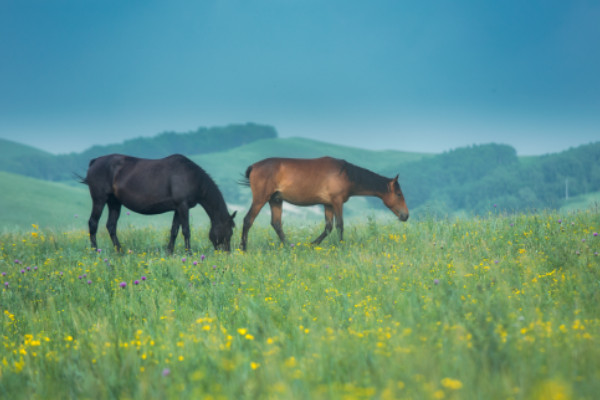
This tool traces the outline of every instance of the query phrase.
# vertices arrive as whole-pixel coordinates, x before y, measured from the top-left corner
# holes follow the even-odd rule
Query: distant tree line
[[[475,214],[484,214],[495,209],[511,211],[526,211],[534,209],[557,208],[563,204],[567,195],[574,196],[600,191],[600,142],[571,149],[560,153],[536,157],[518,157],[514,148],[509,146],[496,144],[480,145],[457,149],[429,158],[400,165],[395,170],[383,171],[387,175],[392,176],[399,171],[401,185],[409,206],[415,209],[426,210],[435,215],[450,215],[457,211],[465,211]]]
[[[54,155],[37,151],[24,154],[19,154],[13,158],[5,153],[0,161],[0,170],[11,172],[46,180],[68,180],[73,178],[73,173],[85,174],[90,160],[104,154],[118,153],[147,158],[159,158],[176,153],[191,155],[203,154],[227,150],[262,139],[277,138],[277,133],[274,127],[249,123],[241,125],[231,125],[223,127],[203,128],[187,133],[166,132],[153,137],[142,137],[129,140],[119,144],[94,146],[81,153],[74,153],[59,155]]]

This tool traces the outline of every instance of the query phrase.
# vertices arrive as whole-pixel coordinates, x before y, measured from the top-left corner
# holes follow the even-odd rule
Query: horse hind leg
[[[318,237],[311,243],[317,245],[321,243],[324,238],[329,235],[332,230],[333,226],[333,215],[334,215],[332,206],[326,205],[324,206],[325,216],[325,226],[324,230],[319,237]]]
[[[249,210],[244,219],[242,235],[241,240],[241,244],[240,246],[242,251],[246,251],[247,245],[247,241],[248,233],[256,217],[266,202],[267,201],[257,201],[253,200],[253,202]]]
[[[91,215],[88,221],[89,231],[89,235],[92,248],[97,249],[97,245],[96,236],[98,228],[98,223],[102,213],[104,207],[106,202],[105,200],[100,200],[94,199],[92,209]]]
[[[189,218],[189,211],[186,207],[179,210],[179,218],[182,230],[182,234],[184,238],[186,252],[191,253],[190,235]]]
[[[343,232],[344,228],[343,215],[343,203],[339,204],[334,204],[333,207],[333,212],[335,216],[336,226],[337,232],[338,230],[340,242],[344,241],[343,240]]]
[[[269,204],[271,209],[271,224],[273,228],[277,234],[281,242],[285,244],[286,240],[285,235],[282,228],[282,204],[283,202],[281,198],[274,196],[269,200]]]
[[[180,217],[178,211],[175,211],[173,217],[171,230],[169,244],[168,242],[167,250],[168,254],[172,254],[174,250],[174,246],[175,244],[176,238],[179,232],[179,228],[181,224]]]
[[[121,245],[118,239],[117,234],[117,222],[119,218],[121,209],[121,203],[113,197],[109,198],[107,203],[109,209],[109,213],[106,225],[108,231],[112,241],[117,251],[121,251]]]

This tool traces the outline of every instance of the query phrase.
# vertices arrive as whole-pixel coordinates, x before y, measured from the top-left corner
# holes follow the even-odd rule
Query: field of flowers
[[[179,238],[178,255],[165,255],[168,229],[130,228],[120,231],[123,254],[110,249],[90,250],[86,231],[57,232],[32,226],[30,232],[0,234],[0,399],[90,398],[323,399],[594,399],[600,391],[600,214],[590,211],[570,214],[496,215],[478,219],[347,224],[344,243],[338,243],[336,231],[317,248],[307,242],[319,233],[322,226],[302,227],[290,224],[285,227],[292,244],[281,246],[270,226],[255,226],[251,232],[248,252],[216,253],[209,248],[205,226],[193,231],[193,243],[199,251],[185,255]],[[100,230],[99,244],[109,245],[108,234]]]

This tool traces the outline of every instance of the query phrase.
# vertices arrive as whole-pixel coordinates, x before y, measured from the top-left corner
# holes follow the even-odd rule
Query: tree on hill
[[[87,169],[90,160],[105,154],[118,153],[147,158],[159,158],[176,153],[187,155],[203,154],[221,151],[244,145],[258,140],[276,138],[277,133],[274,127],[249,123],[242,125],[231,125],[223,127],[201,128],[192,132],[184,133],[166,132],[153,137],[131,139],[119,144],[103,145],[94,146],[83,152],[58,155],[54,155],[31,148],[28,152],[21,152],[14,156],[6,154],[0,164],[0,170],[11,172],[46,180],[71,180],[74,173],[84,174]]]
[[[476,214],[485,214],[494,208],[511,211],[525,211],[533,209],[554,208],[560,207],[565,199],[566,184],[571,197],[600,190],[600,142],[554,154],[538,157],[526,163],[521,162],[513,148],[505,145],[491,144],[460,148],[427,159],[405,164],[400,169],[400,182],[410,208],[426,210],[437,215],[448,215],[460,210]]]

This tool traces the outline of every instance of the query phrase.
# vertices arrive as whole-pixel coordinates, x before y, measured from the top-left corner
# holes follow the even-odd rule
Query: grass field
[[[260,223],[251,230],[248,252],[214,253],[208,246],[205,226],[193,230],[195,251],[185,255],[178,240],[178,255],[166,256],[167,229],[126,227],[120,231],[122,255],[109,248],[92,251],[85,230],[51,231],[32,226],[28,232],[0,234],[0,342],[0,399],[90,398],[139,399],[190,398],[271,399],[594,399],[600,391],[600,214],[591,212],[504,216],[494,214],[486,218],[379,224],[369,220],[346,225],[345,242],[339,243],[335,232],[318,247],[307,244],[322,229],[320,225],[287,224],[285,228],[292,244],[280,246],[272,229]],[[103,231],[98,240],[106,246],[109,240]]]

